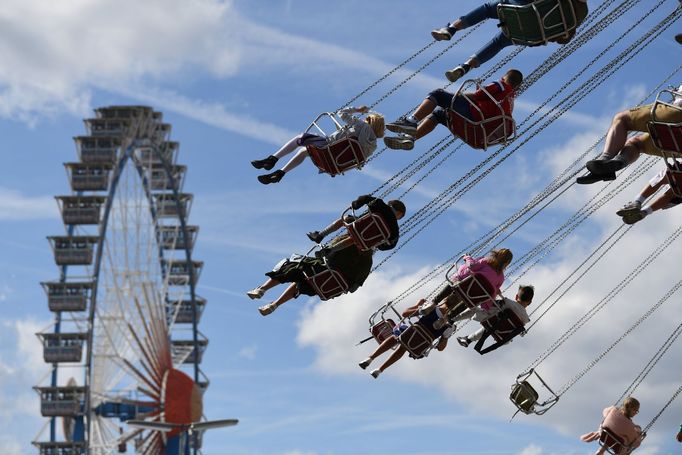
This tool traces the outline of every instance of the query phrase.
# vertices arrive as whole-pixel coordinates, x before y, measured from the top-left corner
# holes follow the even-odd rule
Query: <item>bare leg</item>
[[[437,122],[430,118],[426,118],[418,124],[417,130],[416,139],[419,139],[427,135],[433,131],[437,125]]]
[[[436,106],[436,104],[432,99],[426,98],[419,106],[415,111],[413,115],[418,121],[422,121],[424,119],[431,113],[432,113]]]
[[[373,353],[369,355],[369,358],[373,360],[375,359],[395,346],[399,342],[395,336],[391,336],[382,342]]]
[[[620,156],[624,163],[628,165],[634,163],[639,157],[643,148],[644,142],[645,140],[642,135],[638,135],[628,139],[623,147],[618,154],[618,158]]]
[[[266,291],[282,283],[279,282],[271,278],[268,278],[263,284],[258,287],[264,291]]]
[[[385,370],[400,359],[407,351],[404,346],[400,345],[391,355],[379,368],[381,372],[385,371]]]
[[[273,303],[277,306],[279,306],[295,297],[297,293],[297,287],[296,283],[291,283],[285,290]]]
[[[631,120],[628,111],[622,111],[614,116],[611,126],[608,131],[603,152],[599,159],[605,160],[614,158],[626,144],[627,138],[627,134],[631,126]]]
[[[643,210],[646,211],[649,207],[652,213],[663,208],[667,207],[675,196],[672,190],[668,189],[664,194],[659,197],[648,207]]]

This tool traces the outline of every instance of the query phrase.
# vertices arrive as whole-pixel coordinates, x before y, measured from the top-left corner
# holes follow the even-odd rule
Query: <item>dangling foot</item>
[[[282,179],[285,174],[285,171],[281,170],[274,171],[276,172],[259,176],[258,177],[258,181],[263,184],[277,183],[278,182]]]
[[[450,40],[457,30],[449,22],[446,27],[441,28],[432,30],[431,33],[432,37],[437,41]]]
[[[619,210],[615,213],[619,216],[624,217],[637,212],[641,211],[641,202],[637,201],[633,201],[625,205]]]
[[[628,213],[627,214],[623,216],[623,222],[628,225],[631,225],[636,223],[640,221],[646,217],[647,213],[644,211],[639,210],[641,211],[632,212]]]
[[[390,123],[386,124],[386,129],[392,132],[397,133],[403,133],[412,137],[416,136],[418,123],[410,120],[406,117],[400,117],[397,121]]]
[[[460,345],[465,348],[469,346],[470,342],[471,342],[468,337],[457,337],[457,340]]]
[[[682,44],[682,33],[675,35],[675,40],[680,44]]]
[[[369,357],[368,358],[359,363],[359,365],[363,370],[367,368],[371,363],[373,359]]]
[[[581,184],[590,184],[601,181],[607,181],[616,180],[616,175],[614,171],[613,173],[600,175],[591,173],[576,178],[576,183]]]
[[[277,309],[278,305],[273,302],[263,306],[258,309],[261,315],[266,316],[272,313]]]
[[[257,160],[251,161],[252,166],[257,169],[260,169],[271,170],[279,159],[274,156],[271,155],[266,158],[261,160]]]
[[[308,238],[312,241],[317,244],[320,244],[324,238],[319,231],[311,231],[306,234]]]
[[[398,150],[412,150],[414,146],[414,137],[404,134],[400,134],[395,137],[385,137],[384,142],[387,147],[391,149]]]
[[[375,369],[370,373],[375,379],[379,377],[379,375],[383,372],[379,369]]]
[[[259,299],[264,295],[265,291],[261,286],[249,291],[246,293],[249,298],[253,300],[258,299]]]
[[[446,78],[451,82],[455,82],[462,77],[468,72],[470,68],[468,64],[463,64],[445,72]]]
[[[618,158],[613,158],[615,159],[605,160],[598,159],[587,161],[586,166],[587,170],[594,174],[601,175],[607,175],[614,174],[618,171],[626,167],[626,163]]]

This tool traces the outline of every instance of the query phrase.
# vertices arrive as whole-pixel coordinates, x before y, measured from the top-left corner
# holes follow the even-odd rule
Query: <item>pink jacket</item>
[[[488,263],[488,257],[473,258],[467,254],[463,258],[465,262],[458,270],[456,274],[452,277],[454,281],[460,281],[469,276],[475,273],[481,274],[489,283],[494,290],[493,298],[500,292],[500,288],[504,281],[504,273],[497,273]],[[487,302],[480,306],[487,311],[491,306],[493,302],[487,303]]]
[[[642,432],[641,427],[637,425],[630,419],[626,417],[618,408],[611,406],[603,410],[603,415],[604,419],[601,426],[607,428],[612,432],[623,439],[624,443],[631,446],[633,449],[640,446],[642,439]],[[599,431],[584,434],[579,438],[585,442],[591,442],[599,439]]]

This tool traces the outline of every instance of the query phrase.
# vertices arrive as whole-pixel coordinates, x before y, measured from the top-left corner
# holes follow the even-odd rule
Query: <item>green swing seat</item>
[[[545,45],[548,41],[560,38],[569,39],[573,30],[577,27],[578,23],[573,5],[571,0],[537,0],[530,4],[524,5],[499,4],[497,9],[501,30],[514,44],[529,46]]]

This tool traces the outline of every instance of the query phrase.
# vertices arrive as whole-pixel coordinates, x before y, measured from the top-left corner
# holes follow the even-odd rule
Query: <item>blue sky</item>
[[[284,256],[310,248],[304,232],[324,226],[359,194],[370,192],[447,133],[439,130],[410,152],[386,152],[364,170],[332,179],[305,163],[277,185],[261,186],[249,161],[273,153],[284,140],[302,130],[321,111],[334,110],[431,40],[428,32],[476,6],[478,1],[382,2],[244,1],[77,1],[66,4],[12,0],[0,11],[0,144],[5,161],[0,171],[0,223],[4,253],[0,259],[0,340],[0,446],[9,454],[33,453],[30,442],[43,424],[31,385],[38,384],[47,372],[35,334],[51,322],[40,282],[58,277],[46,236],[64,232],[53,196],[69,191],[62,163],[76,158],[72,137],[84,133],[82,121],[95,107],[116,104],[147,104],[163,112],[181,146],[179,161],[189,167],[184,189],[196,195],[190,220],[201,227],[194,255],[205,263],[198,292],[209,301],[200,330],[211,340],[202,365],[212,384],[204,398],[207,419],[238,417],[240,426],[206,434],[204,453],[302,455],[389,454],[494,454],[533,455],[594,453],[595,446],[582,443],[576,437],[597,427],[602,408],[614,402],[678,321],[680,297],[674,297],[593,369],[546,416],[519,417],[509,424],[514,409],[507,399],[509,386],[518,373],[682,223],[682,214],[670,210],[639,223],[596,268],[549,313],[531,334],[486,357],[456,346],[416,362],[406,358],[376,381],[356,366],[373,347],[353,345],[366,334],[368,315],[438,264],[517,210],[607,130],[612,114],[635,104],[677,66],[682,49],[671,38],[680,31],[678,22],[573,109],[522,148],[376,272],[359,292],[328,302],[300,298],[264,319],[243,293],[261,282],[264,272]],[[675,257],[681,245],[675,244],[539,369],[552,384],[559,387],[613,341],[678,280]],[[612,213],[636,194],[646,179],[640,179],[598,212],[524,279],[536,285],[538,303],[621,221]],[[521,120],[657,2],[645,0],[528,90],[517,102],[516,120]],[[467,58],[496,28],[489,22],[376,107],[389,121],[416,105],[432,89],[446,85],[442,72]],[[506,244],[519,254],[529,250],[601,188],[574,187]],[[462,148],[404,199],[410,215],[485,157],[485,153]],[[679,385],[679,361],[673,348],[635,394],[643,402],[638,422],[646,424]],[[679,451],[672,438],[682,417],[678,401],[661,418],[638,453],[671,454]],[[371,104],[444,47],[441,42],[357,102]],[[552,46],[524,50],[512,63],[527,75],[556,48]],[[678,2],[669,0],[616,48],[616,53],[670,13]]]

